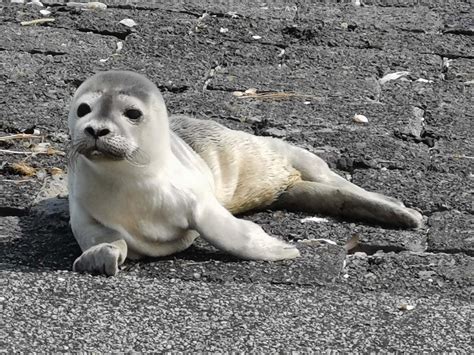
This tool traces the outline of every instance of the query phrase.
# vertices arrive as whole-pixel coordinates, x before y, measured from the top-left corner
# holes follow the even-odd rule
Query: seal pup
[[[233,214],[263,208],[284,208],[361,219],[398,227],[415,228],[421,224],[422,216],[393,198],[367,191],[349,182],[330,170],[323,160],[310,152],[270,137],[258,137],[243,132],[231,130],[215,122],[200,120],[180,115],[168,118],[166,107],[158,88],[148,79],[136,73],[124,71],[99,72],[87,80],[77,89],[71,104],[68,121],[71,138],[71,148],[69,154],[69,203],[72,231],[83,252],[73,264],[74,271],[115,275],[126,258],[137,259],[144,256],[158,257],[175,253],[188,248],[199,235],[217,248],[244,259],[263,260],[279,260],[297,258],[300,254],[296,247],[269,235],[254,223],[236,218]]]

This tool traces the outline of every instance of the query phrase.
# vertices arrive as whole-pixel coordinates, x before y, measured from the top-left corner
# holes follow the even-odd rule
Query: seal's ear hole
[[[78,117],[82,117],[86,115],[91,112],[91,109],[89,105],[85,103],[83,103],[79,105],[77,109],[77,115]]]
[[[127,118],[133,121],[135,121],[139,120],[142,116],[143,115],[141,111],[137,109],[129,109],[125,111],[124,114]]]

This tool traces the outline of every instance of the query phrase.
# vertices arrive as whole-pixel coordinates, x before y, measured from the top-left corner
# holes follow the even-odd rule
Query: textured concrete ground
[[[474,263],[472,102],[474,89],[473,10],[469,1],[379,1],[364,1],[365,6],[285,1],[218,1],[111,2],[106,11],[82,11],[51,0],[50,15],[56,21],[34,26],[20,23],[42,17],[37,6],[0,3],[0,179],[0,229],[1,309],[0,351],[226,351],[332,350],[351,351],[455,351],[472,353],[471,330]],[[318,222],[302,222],[308,215],[275,210],[242,216],[261,224],[266,231],[298,244],[304,256],[296,261],[276,263],[246,262],[231,258],[201,242],[184,253],[169,258],[127,263],[117,278],[93,277],[70,272],[71,265],[80,252],[68,227],[67,203],[63,183],[66,166],[67,135],[66,118],[70,98],[79,84],[97,70],[130,69],[146,74],[161,88],[170,112],[191,114],[260,135],[279,137],[323,156],[333,168],[360,186],[402,199],[406,205],[419,209],[426,217],[426,227],[416,231],[403,231],[327,218]],[[292,95],[261,99],[238,97],[231,93],[252,88],[262,92],[284,92]],[[339,245],[300,243],[313,238],[329,238]],[[354,113],[368,116],[368,124],[353,123]],[[346,254],[346,242],[351,238],[359,244]],[[128,17],[138,24],[131,28],[118,23]],[[4,138],[19,133],[34,134],[25,138]],[[408,72],[393,81],[387,74]]]

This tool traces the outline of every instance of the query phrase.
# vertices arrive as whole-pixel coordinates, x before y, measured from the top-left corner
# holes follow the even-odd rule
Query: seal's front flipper
[[[124,263],[127,255],[127,243],[123,240],[119,240],[111,243],[102,243],[94,246],[84,251],[80,257],[76,259],[73,265],[73,271],[80,272],[84,272],[94,274],[104,274],[108,276],[115,276],[118,272],[118,267]]]
[[[264,232],[262,228],[252,222],[239,219],[235,217],[216,201],[204,203],[194,209],[192,228],[198,231],[202,237],[217,248],[244,259],[255,260],[263,260],[272,261],[297,258],[300,254],[299,251],[292,245],[270,236]]]

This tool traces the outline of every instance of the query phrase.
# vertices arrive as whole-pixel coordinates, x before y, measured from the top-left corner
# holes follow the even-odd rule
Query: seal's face
[[[69,125],[72,141],[72,148],[70,152],[70,159],[72,164],[80,154],[92,162],[98,163],[102,161],[126,161],[135,165],[144,165],[160,151],[160,144],[157,140],[164,144],[168,143],[168,120],[165,107],[161,95],[155,85],[143,76],[130,72],[112,71],[97,74],[86,81],[79,87],[72,102],[69,114]]]

